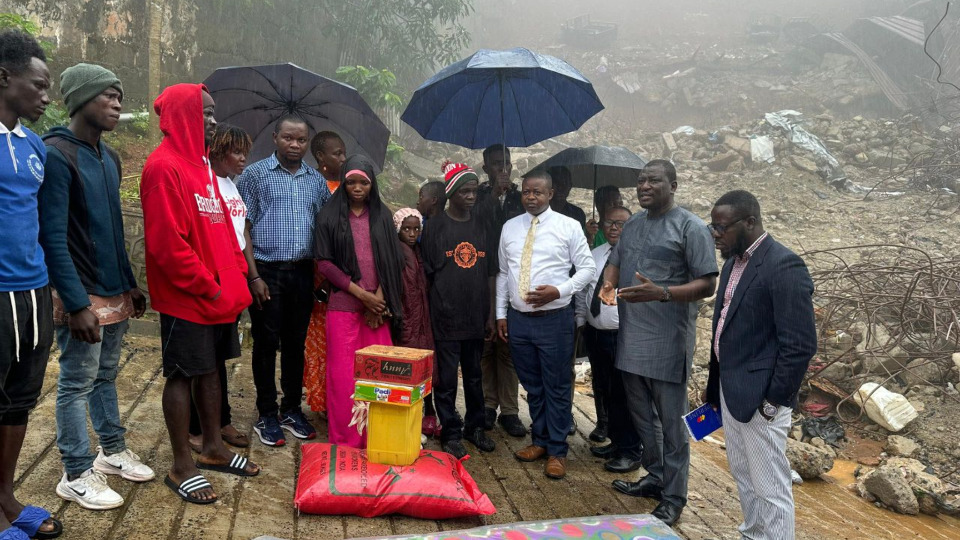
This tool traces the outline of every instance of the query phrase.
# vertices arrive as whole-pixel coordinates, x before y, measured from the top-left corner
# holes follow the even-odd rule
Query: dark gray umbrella
[[[556,167],[566,167],[571,173],[573,187],[595,190],[600,186],[611,185],[622,188],[636,187],[638,177],[641,170],[646,165],[646,161],[627,148],[595,145],[588,147],[576,147],[565,149],[538,165],[534,169],[548,169]]]
[[[272,137],[276,121],[284,115],[295,114],[307,121],[311,137],[321,130],[335,131],[344,141],[348,155],[363,153],[382,168],[390,132],[376,114],[353,87],[327,78],[290,63],[258,66],[219,68],[204,81],[216,103],[216,120],[244,128],[254,141],[248,160],[253,161],[268,157],[275,149]],[[313,156],[308,156],[308,163],[314,164]]]

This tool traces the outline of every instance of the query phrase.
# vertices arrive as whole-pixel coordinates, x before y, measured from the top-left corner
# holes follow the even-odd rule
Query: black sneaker
[[[478,427],[478,428],[465,430],[464,438],[478,448],[481,452],[492,452],[495,448],[495,442],[486,435],[484,429]]]
[[[484,421],[484,430],[493,430],[497,417],[497,410],[489,408],[485,408],[484,412],[485,416]]]
[[[468,453],[461,440],[460,439],[448,441],[442,444],[442,450],[447,453],[451,454],[455,458],[459,460],[466,456]]]
[[[511,436],[520,438],[527,436],[527,431],[523,424],[520,420],[518,415],[500,415],[499,422],[502,428]]]

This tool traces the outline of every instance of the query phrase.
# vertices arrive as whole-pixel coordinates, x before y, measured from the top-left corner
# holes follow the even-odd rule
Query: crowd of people
[[[484,180],[466,163],[443,163],[442,179],[422,185],[416,207],[391,211],[381,198],[374,162],[362,154],[349,155],[336,132],[311,133],[306,121],[295,115],[281,117],[273,128],[274,154],[247,166],[252,139],[241,129],[216,122],[216,102],[201,84],[177,84],[164,89],[154,104],[164,139],[144,164],[140,185],[150,303],[160,318],[164,416],[174,458],[163,482],[188,503],[211,504],[218,496],[203,470],[254,477],[262,468],[228,448],[251,444],[230,416],[225,361],[240,356],[238,320],[245,309],[251,318],[257,417],[252,427],[262,445],[284,446],[287,435],[309,441],[317,436],[301,405],[326,412],[328,442],[362,448],[366,438],[352,398],[354,353],[367,345],[398,345],[435,351],[432,398],[426,402],[422,430],[458,459],[469,453],[465,441],[482,453],[495,451],[492,428],[522,439],[529,434],[519,415],[519,386],[523,386],[528,404],[530,444],[513,454],[522,462],[545,460],[544,475],[564,479],[569,435],[577,429],[572,416],[575,350],[581,341],[592,365],[597,421],[588,438],[607,445],[590,447],[612,473],[647,472],[638,481],[615,480],[614,490],[660,501],[653,514],[673,526],[686,504],[690,449],[683,416],[689,410],[687,385],[695,346],[698,301],[716,294],[708,390],[701,398],[722,412],[731,469],[740,492],[743,538],[793,538],[793,502],[784,447],[802,375],[816,348],[811,280],[802,260],[763,231],[759,201],[747,191],[730,191],[716,202],[708,224],[676,203],[676,168],[668,160],[650,160],[637,178],[638,213],[631,213],[618,189],[607,185],[595,191],[596,221],[567,199],[573,182],[568,169],[527,171],[519,186],[513,181],[510,150],[497,144],[482,151]],[[64,469],[56,494],[91,510],[123,505],[105,475],[143,483],[156,474],[126,443],[115,390],[120,349],[128,321],[148,308],[126,254],[119,190],[122,163],[101,137],[118,126],[123,96],[122,82],[105,67],[82,63],[63,71],[58,84],[71,121],[39,138],[20,122],[39,118],[50,101],[51,79],[42,49],[24,32],[0,32],[0,131],[9,152],[0,152],[0,218],[7,228],[0,255],[0,384],[0,538],[56,538],[63,526],[45,510],[19,503],[13,493],[14,474],[30,411],[37,402],[54,336],[61,352],[56,407],[57,443]],[[88,414],[99,441],[94,454],[85,427]],[[456,406],[462,373],[464,415]],[[318,168],[304,161],[309,151]],[[726,262],[719,269],[715,249]]]

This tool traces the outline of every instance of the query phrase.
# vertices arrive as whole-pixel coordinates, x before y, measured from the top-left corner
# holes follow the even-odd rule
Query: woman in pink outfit
[[[353,370],[356,351],[369,345],[392,345],[402,332],[402,273],[403,257],[390,211],[381,201],[372,162],[363,155],[349,157],[341,168],[341,186],[318,214],[315,239],[318,269],[332,285],[327,317],[327,353],[326,374],[329,442],[359,448],[365,448],[365,435],[358,432],[356,426],[349,426],[352,416],[354,383]]]

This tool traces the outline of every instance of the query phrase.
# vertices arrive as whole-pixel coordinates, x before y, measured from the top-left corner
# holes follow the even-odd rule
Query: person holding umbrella
[[[312,255],[314,220],[331,195],[324,177],[302,160],[308,149],[308,125],[300,116],[290,115],[278,119],[274,129],[275,153],[248,167],[237,180],[237,187],[247,207],[253,251],[248,263],[250,267],[249,284],[254,304],[249,311],[252,324],[253,345],[252,364],[259,416],[254,428],[262,443],[269,446],[285,445],[282,429],[301,439],[316,438],[316,431],[303,414],[301,408],[305,343],[313,306],[314,264]],[[278,408],[275,369],[277,350],[280,350],[282,399]]]
[[[491,430],[498,419],[497,411],[499,407],[499,423],[508,434],[515,437],[524,437],[528,432],[519,418],[519,382],[510,354],[510,347],[496,335],[492,340],[485,342],[482,360],[482,376],[485,405],[484,429]],[[509,149],[498,143],[485,149],[483,153],[483,170],[488,180],[479,187],[475,205],[478,218],[494,237],[494,243],[498,245],[501,229],[507,220],[523,213],[519,192],[511,181],[512,165]]]
[[[567,167],[561,166],[553,168],[549,171],[554,180],[554,187],[555,193],[553,198],[550,203],[552,209],[557,212],[573,219],[579,223],[584,230],[586,229],[586,216],[584,210],[569,202],[568,198],[573,186],[571,172]]]

